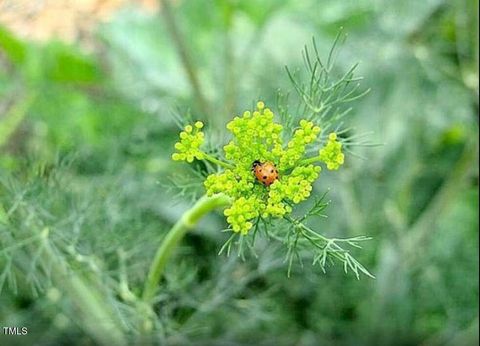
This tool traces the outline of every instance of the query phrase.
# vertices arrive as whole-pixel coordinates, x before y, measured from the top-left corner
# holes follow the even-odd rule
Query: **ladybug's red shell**
[[[252,170],[257,180],[261,183],[268,187],[276,180],[278,179],[278,171],[276,167],[273,163],[269,162],[262,163],[258,161],[255,161],[252,166]]]

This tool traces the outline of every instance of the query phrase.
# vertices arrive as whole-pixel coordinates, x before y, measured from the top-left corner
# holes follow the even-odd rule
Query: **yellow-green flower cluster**
[[[185,126],[184,130],[180,134],[180,141],[175,144],[175,149],[179,152],[177,152],[172,155],[172,159],[178,161],[182,161],[192,162],[195,158],[200,160],[204,158],[204,153],[200,150],[200,146],[204,143],[204,134],[201,130],[203,127],[203,122],[197,121],[193,126],[189,125]]]
[[[304,120],[300,120],[300,128],[295,131],[293,136],[289,143],[288,142],[287,148],[280,159],[279,166],[280,169],[286,169],[294,167],[303,157],[305,153],[306,144],[307,145],[315,141],[318,135],[321,130],[320,127],[316,126],[311,122]]]
[[[204,185],[207,191],[207,195],[211,196],[218,193],[224,193],[226,190],[230,196],[235,197],[244,195],[245,192],[248,192],[254,189],[254,183],[253,179],[238,179],[234,172],[228,169],[222,173],[212,174],[208,176],[204,183]]]
[[[257,197],[253,195],[247,198],[243,197],[234,200],[230,208],[225,209],[224,214],[227,218],[227,222],[231,225],[234,232],[238,232],[245,236],[254,224],[250,221],[259,216],[259,210],[264,209],[264,203]]]
[[[275,189],[271,189],[270,193],[276,190],[278,191],[280,190],[284,198],[291,200],[295,203],[298,203],[308,198],[312,189],[311,185],[318,177],[321,169],[319,166],[310,165],[306,166],[302,166],[296,167],[288,177],[287,177],[276,186]]]
[[[296,204],[297,204],[309,197],[312,190],[312,183],[318,178],[321,168],[312,164],[307,166],[298,166],[287,176],[282,179],[277,181],[270,186],[268,202],[266,209],[263,215],[265,217],[270,215],[279,217],[283,216],[291,211],[291,207],[284,202],[287,201],[291,201]]]
[[[319,152],[319,156],[320,160],[324,162],[329,170],[337,170],[344,162],[344,155],[342,152],[342,143],[338,142],[336,133],[330,133],[326,144]]]
[[[284,146],[282,139],[283,126],[274,121],[274,113],[266,107],[263,102],[258,102],[254,112],[247,111],[227,124],[227,129],[233,134],[233,139],[224,147],[225,157],[229,162],[222,165],[227,168],[222,172],[209,175],[205,180],[204,185],[209,196],[220,193],[228,195],[233,203],[224,212],[233,231],[245,235],[252,227],[254,219],[258,217],[282,217],[292,211],[292,206],[310,197],[313,182],[318,178],[321,168],[311,163],[320,160],[324,161],[329,169],[336,169],[344,161],[340,143],[336,142],[336,134],[330,134],[327,144],[320,152],[320,156],[303,162],[307,146],[315,141],[321,129],[311,121],[301,120],[290,141]],[[213,162],[212,158],[201,151],[200,146],[203,142],[202,124],[197,122],[194,127],[188,125],[180,135],[180,142],[174,145],[178,152],[173,155],[174,160],[185,160],[190,162],[195,158],[199,159],[204,158]],[[275,165],[278,171],[278,179],[268,187],[258,182],[252,171],[253,161],[269,162]]]
[[[224,146],[225,155],[226,159],[236,163],[236,174],[245,175],[251,176],[250,171],[252,163],[257,159],[261,162],[270,161],[275,162],[280,158],[283,153],[281,135],[283,128],[280,124],[273,122],[274,116],[272,111],[264,106],[263,102],[258,102],[256,110],[252,113],[248,111],[244,112],[242,117],[235,117],[232,121],[227,124],[227,129],[233,134],[234,139]]]
[[[291,212],[292,208],[289,203],[295,204],[304,200],[309,196],[312,189],[312,184],[318,176],[320,168],[313,165],[295,167],[303,158],[306,146],[315,141],[321,129],[310,122],[303,119],[284,150],[282,139],[283,126],[274,122],[274,113],[261,102],[258,102],[255,112],[244,112],[242,116],[236,117],[227,125],[227,129],[233,134],[233,138],[224,148],[226,159],[234,163],[234,168],[207,177],[205,184],[208,196],[218,193],[224,193],[230,196],[233,201],[232,206],[225,210],[227,221],[235,232],[246,234],[252,226],[252,220],[258,216],[267,217],[281,217]],[[268,188],[257,182],[252,170],[252,163],[257,160],[263,162],[271,162],[276,165],[279,172],[279,179]]]

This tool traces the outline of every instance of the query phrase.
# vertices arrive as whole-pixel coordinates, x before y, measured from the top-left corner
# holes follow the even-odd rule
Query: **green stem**
[[[95,280],[90,279],[73,271],[69,270],[67,263],[59,256],[55,253],[48,240],[49,231],[46,227],[40,235],[42,239],[41,245],[45,256],[45,261],[52,267],[52,275],[55,284],[62,288],[68,294],[72,304],[76,308],[78,321],[99,345],[125,345],[127,344],[120,319],[116,315],[113,308],[108,301],[106,294],[99,289]]]
[[[0,148],[7,144],[9,140],[18,128],[27,114],[28,111],[33,102],[35,97],[32,95],[28,95],[18,103],[12,106],[6,114],[5,118],[0,121]]]
[[[225,114],[233,114],[235,108],[237,92],[236,94],[236,85],[235,60],[234,51],[231,34],[235,7],[228,1],[222,2],[223,6],[224,28],[224,51],[225,73],[224,72],[225,80]],[[223,118],[218,120],[223,121]]]
[[[197,71],[193,63],[193,61],[185,43],[177,22],[171,8],[170,1],[168,0],[158,0],[161,7],[161,11],[164,17],[166,25],[173,42],[175,45],[187,75],[187,77],[191,85],[197,102],[201,110],[205,115],[210,113],[208,103],[203,93]]]
[[[462,190],[462,186],[467,180],[468,176],[473,168],[478,164],[478,139],[472,139],[465,144],[465,147],[461,156],[453,167],[449,176],[432,199],[427,207],[417,219],[407,232],[404,242],[406,251],[406,263],[415,263],[422,251],[419,251],[438,229],[436,226],[441,218],[451,204],[447,202],[454,200]]]
[[[316,157],[310,157],[312,158],[305,159],[299,162],[299,165],[303,165],[302,166],[311,164],[316,162],[321,161],[319,156],[314,156]]]
[[[235,166],[228,163],[220,160],[208,154],[204,153],[204,158],[209,161],[222,167],[229,169],[234,169],[235,167]]]
[[[204,196],[198,200],[196,204],[181,217],[168,233],[162,242],[156,253],[153,261],[151,264],[144,288],[142,299],[147,304],[151,302],[154,296],[159,282],[162,276],[165,266],[173,251],[177,246],[188,230],[192,229],[201,218],[208,213],[219,207],[227,206],[230,202],[229,197],[223,194],[219,194],[210,197]]]

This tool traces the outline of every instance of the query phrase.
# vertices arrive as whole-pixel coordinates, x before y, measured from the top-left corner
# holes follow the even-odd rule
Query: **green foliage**
[[[51,43],[45,53],[45,59],[43,63],[48,80],[55,82],[61,83],[90,84],[99,83],[101,79],[100,71],[94,60],[90,57],[84,55],[61,43]]]
[[[26,52],[26,48],[23,42],[18,39],[10,32],[6,29],[0,26],[0,46],[2,50],[8,57],[12,62],[19,64],[23,62],[25,58]]]
[[[0,28],[0,326],[28,326],[28,336],[0,337],[0,344],[109,344],[101,335],[117,335],[128,344],[164,344],[391,345],[431,344],[474,345],[478,342],[478,1],[463,0],[352,2],[326,1],[198,1],[175,1],[172,8],[208,104],[215,112],[201,113],[161,16],[148,16],[133,9],[121,11],[99,28],[95,43],[103,48],[92,55],[77,46],[58,42],[34,43]],[[203,193],[205,176],[219,173],[211,161],[193,162],[194,170],[170,160],[178,132],[169,114],[179,113],[182,125],[199,118],[205,123],[205,154],[223,160],[220,144],[226,143],[225,123],[260,98],[273,108],[289,136],[302,119],[324,119],[316,142],[304,147],[307,158],[319,154],[332,131],[338,135],[323,159],[339,165],[338,144],[346,158],[338,171],[323,170],[321,179],[312,184],[312,198],[296,205],[289,223],[253,218],[248,241],[218,231],[228,227],[223,214],[210,214],[188,234],[167,265],[150,310],[140,300],[148,269],[159,243],[170,228]],[[375,275],[375,280],[354,280],[333,266],[338,255],[348,271],[363,273],[352,255]],[[344,45],[342,33],[334,50],[335,65],[328,64],[329,50],[341,26],[349,36]],[[91,317],[115,321],[116,331],[106,330]],[[362,233],[372,238],[361,251],[354,247],[363,243]],[[360,90],[353,72],[366,76]],[[223,256],[237,244],[240,256]],[[147,315],[153,323],[148,337],[144,328]],[[359,102],[354,98],[370,88],[371,92]],[[350,97],[330,103],[345,90]],[[315,262],[316,266],[288,265],[297,262]],[[283,72],[286,64],[294,83]],[[257,256],[241,256],[247,250]]]

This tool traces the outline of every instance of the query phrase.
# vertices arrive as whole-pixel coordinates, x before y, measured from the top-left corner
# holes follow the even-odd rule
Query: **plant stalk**
[[[11,107],[9,111],[6,113],[6,117],[0,121],[0,148],[7,144],[9,140],[18,128],[26,116],[28,111],[34,100],[35,96],[33,95],[28,95]]]
[[[185,235],[188,230],[192,229],[201,218],[218,207],[227,206],[230,202],[229,197],[223,194],[218,194],[210,197],[204,196],[199,199],[195,205],[183,215],[171,229],[163,240],[159,247],[151,264],[144,288],[142,298],[145,303],[149,304],[154,297],[159,282],[162,276],[165,266],[173,251]]]
[[[204,153],[204,158],[209,161],[211,162],[227,169],[234,169],[235,167],[235,166],[226,162],[220,160],[208,154]]]
[[[202,113],[206,115],[209,114],[209,109],[207,101],[203,94],[197,72],[182,36],[178,27],[177,22],[171,8],[170,1],[168,0],[159,0],[160,7],[165,20],[167,29],[177,50],[187,75],[187,77],[191,85],[199,107]]]
[[[300,161],[299,165],[307,165],[312,164],[316,162],[320,161],[320,157],[318,156],[314,156],[316,157],[313,157]]]
[[[78,313],[78,323],[86,330],[99,345],[126,345],[127,343],[120,319],[116,315],[112,307],[108,302],[105,295],[101,290],[97,288],[95,282],[68,269],[67,263],[57,256],[48,241],[48,227],[42,231],[41,238],[41,246],[43,247],[46,261],[51,265],[55,284],[62,288],[69,296],[70,300],[75,307]]]

